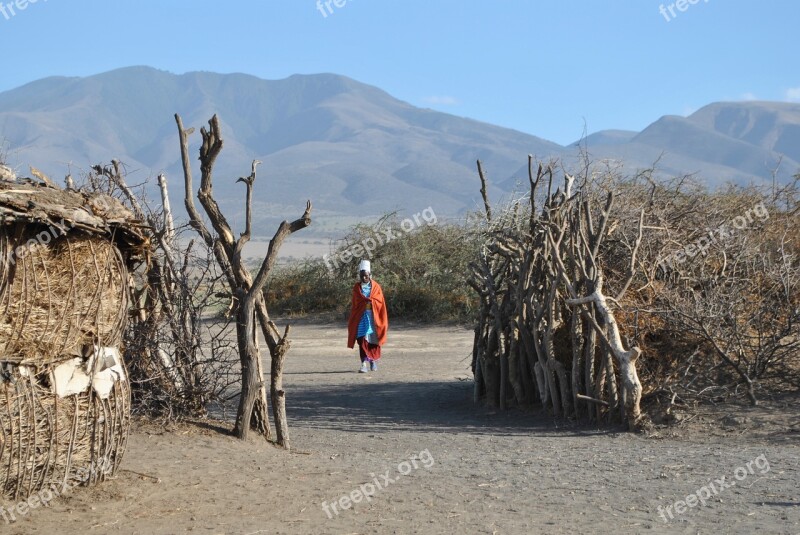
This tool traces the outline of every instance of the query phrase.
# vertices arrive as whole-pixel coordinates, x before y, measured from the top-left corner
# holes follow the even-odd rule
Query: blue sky
[[[328,9],[314,0],[209,1],[205,0],[0,0],[0,44],[3,53],[0,92],[49,75],[84,76],[130,65],[147,65],[177,73],[190,71],[243,72],[274,80],[298,73],[334,72],[377,86],[410,103],[521,130],[564,144],[579,139],[585,126],[589,132],[610,128],[639,130],[664,114],[687,114],[713,101],[755,99],[800,102],[800,61],[797,39],[800,3],[795,0],[749,1],[737,0],[637,0],[484,0],[339,0]]]

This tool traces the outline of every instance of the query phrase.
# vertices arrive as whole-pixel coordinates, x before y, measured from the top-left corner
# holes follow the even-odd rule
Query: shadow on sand
[[[381,433],[398,431],[461,433],[499,435],[562,434],[581,436],[616,434],[621,429],[595,428],[557,419],[538,410],[513,408],[505,412],[472,404],[472,383],[467,381],[434,382],[368,382],[348,385],[298,386],[287,393],[287,411],[291,426],[365,433]]]

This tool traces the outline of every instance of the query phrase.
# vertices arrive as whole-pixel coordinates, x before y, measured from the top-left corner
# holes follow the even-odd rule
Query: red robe
[[[376,334],[378,338],[379,345],[383,346],[386,342],[388,327],[388,317],[384,295],[381,286],[374,280],[371,281],[372,286],[369,298],[364,297],[361,291],[361,283],[357,282],[353,288],[351,305],[351,309],[348,322],[348,348],[353,348],[355,344],[359,323],[366,309],[367,304],[371,303],[375,325]]]

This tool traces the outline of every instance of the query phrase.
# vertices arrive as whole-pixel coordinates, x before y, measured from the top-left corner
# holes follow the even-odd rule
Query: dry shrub
[[[131,272],[132,313],[124,333],[124,355],[130,376],[134,413],[169,419],[206,416],[211,410],[223,418],[237,381],[238,356],[236,352],[235,321],[230,315],[231,297],[210,248],[204,241],[196,239],[195,231],[187,225],[175,225],[168,202],[166,178],[162,175],[158,179],[162,194],[160,202],[150,201],[144,184],[129,187],[124,176],[124,165],[115,160],[109,165],[97,164],[82,180],[81,191],[111,199],[147,223],[148,238],[146,255],[147,261]]]
[[[713,192],[687,177],[657,182],[651,170],[629,178],[608,167],[587,165],[582,176],[554,180],[556,164],[531,169],[531,194],[494,211],[468,281],[482,298],[475,342],[476,397],[504,406],[538,400],[559,415],[616,420],[626,392],[615,385],[624,378],[622,361],[610,362],[608,344],[593,341],[585,313],[600,313],[598,302],[589,300],[599,282],[620,332],[622,346],[642,352],[636,361],[645,402],[666,400],[666,404],[747,396],[752,403],[776,389],[798,388],[800,367],[800,227],[798,182],[767,188],[729,186]],[[569,303],[573,291],[584,299],[582,311]]]

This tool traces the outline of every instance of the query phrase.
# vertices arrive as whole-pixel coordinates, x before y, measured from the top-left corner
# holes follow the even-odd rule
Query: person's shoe
[[[367,362],[365,360],[364,363],[363,361],[359,370],[359,373],[366,373],[369,371]]]
[[[376,361],[371,361],[370,364],[370,371],[376,371],[378,370],[378,366]]]

